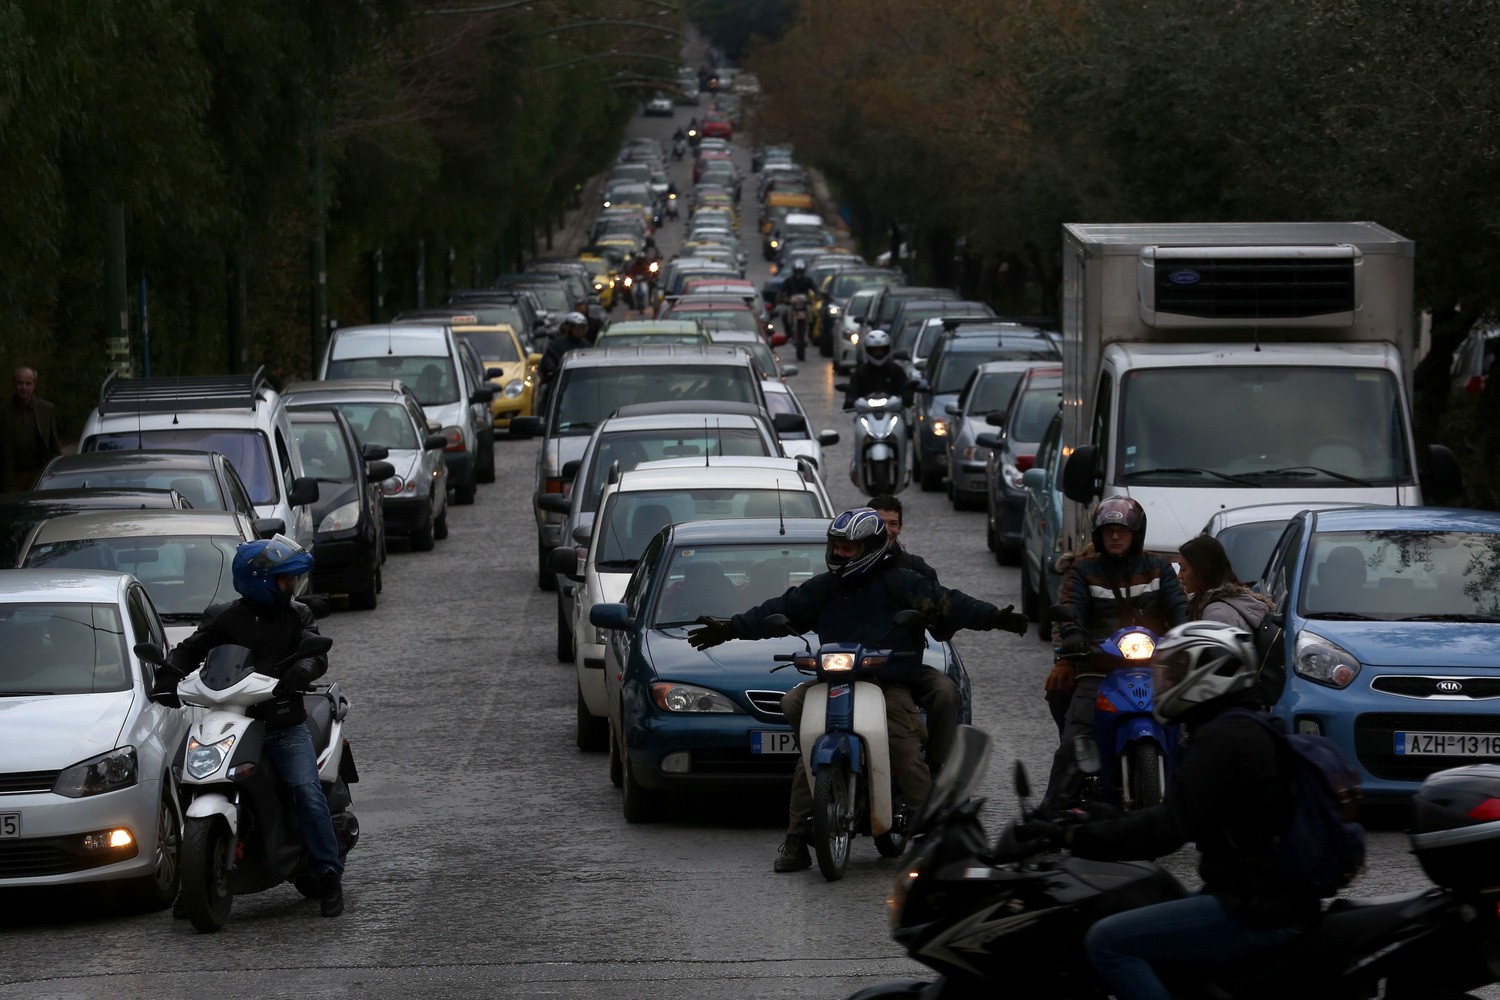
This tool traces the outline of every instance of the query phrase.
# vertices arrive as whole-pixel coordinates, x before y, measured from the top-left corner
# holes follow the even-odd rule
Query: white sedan
[[[142,585],[121,572],[17,569],[0,574],[0,668],[0,888],[119,882],[150,909],[170,905],[178,890],[181,816],[170,771],[171,762],[188,724],[181,712],[149,701],[152,671],[132,650],[145,641],[166,648],[166,634]]]
[[[825,429],[813,434],[807,416],[798,398],[786,383],[778,379],[761,380],[768,411],[777,425],[777,434],[784,452],[789,457],[803,459],[811,463],[821,474],[823,466],[822,448],[838,443],[840,436],[837,430]],[[800,426],[792,427],[798,422],[784,417],[778,421],[783,413],[800,419]],[[787,429],[783,430],[781,424],[788,424]]]
[[[658,116],[671,117],[674,112],[674,105],[672,99],[659,93],[647,102],[643,113],[648,116]]]

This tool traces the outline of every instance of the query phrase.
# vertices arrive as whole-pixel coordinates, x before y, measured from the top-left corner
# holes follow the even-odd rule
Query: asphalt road
[[[227,929],[205,936],[163,913],[137,915],[91,893],[0,895],[0,996],[28,998],[377,997],[839,997],[885,978],[924,973],[890,941],[883,901],[897,862],[880,859],[869,840],[856,840],[846,879],[827,884],[814,869],[787,876],[771,872],[785,817],[785,799],[732,796],[678,803],[663,823],[627,826],[601,754],[582,754],[573,747],[574,672],[554,659],[554,595],[536,589],[532,511],[534,441],[500,441],[496,483],[450,515],[451,535],[432,553],[392,552],[378,611],[337,613],[322,624],[335,641],[332,669],[354,701],[347,729],[363,780],[352,789],[363,833],[346,875],[347,912],[327,921],[289,886],[237,900]],[[1014,813],[1009,763],[1022,760],[1040,790],[1056,739],[1041,693],[1051,659],[1033,634],[962,633],[956,641],[973,679],[975,723],[995,736],[996,749],[987,783],[991,821]],[[945,584],[1002,605],[1019,602],[1017,569],[998,566],[985,547],[982,513],[953,511],[943,494],[908,490],[905,541],[938,569]],[[838,411],[830,367],[813,353],[792,381],[817,427],[836,427],[846,439],[826,452],[827,485],[837,507],[863,502],[847,478],[848,419]],[[1366,896],[1423,886],[1397,822],[1372,835],[1371,868],[1352,891]],[[744,238],[757,285],[763,277],[747,146]],[[670,140],[674,120],[637,118],[630,131]],[[1174,871],[1191,880],[1191,850],[1169,859]],[[684,225],[670,222],[661,242],[669,257]],[[689,190],[687,160],[669,165],[683,191]]]

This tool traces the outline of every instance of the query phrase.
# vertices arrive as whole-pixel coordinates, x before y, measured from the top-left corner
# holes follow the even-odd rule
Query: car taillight
[[[1479,395],[1483,393],[1485,388],[1485,375],[1474,375],[1469,377],[1465,384],[1465,393],[1471,395]]]
[[[1016,458],[1016,468],[1023,473],[1027,471],[1033,467],[1035,455],[1018,455]]]
[[[545,480],[544,487],[545,492],[549,494],[562,494],[566,492],[567,481],[561,478],[556,478],[550,477]]]
[[[1488,822],[1500,820],[1500,799],[1490,798],[1479,804],[1468,812],[1470,818],[1480,822]]]
[[[444,450],[448,452],[459,452],[466,451],[461,428],[455,426],[443,427],[442,432],[448,442]]]

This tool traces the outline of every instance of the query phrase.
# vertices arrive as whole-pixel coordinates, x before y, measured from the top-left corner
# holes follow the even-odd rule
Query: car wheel
[[[547,566],[548,549],[538,546],[538,573],[537,582],[538,588],[544,591],[555,591],[557,587],[556,574],[549,570]]]
[[[493,430],[486,437],[486,443],[484,447],[484,458],[476,472],[476,479],[478,483],[490,484],[496,482],[496,475]]]
[[[576,733],[575,742],[578,749],[584,752],[598,752],[606,750],[607,720],[594,717],[590,713],[579,687],[576,692]]]
[[[942,487],[943,474],[941,470],[928,471],[922,464],[919,458],[917,464],[920,489],[924,492],[935,492]]]
[[[557,601],[557,619],[556,656],[559,661],[571,663],[574,659],[575,654],[574,639],[571,620],[567,615],[563,598],[560,592]]]
[[[434,542],[436,527],[436,522],[433,518],[429,508],[426,514],[424,522],[411,532],[410,539],[411,548],[415,551],[431,551],[434,547]]]
[[[348,596],[351,609],[356,610],[373,610],[377,607],[379,587],[379,569],[372,574],[368,587],[359,591],[351,591]]]
[[[627,823],[642,823],[655,821],[659,817],[661,810],[661,793],[643,787],[636,780],[628,760],[622,760],[622,813]]]
[[[471,473],[471,478],[469,482],[454,487],[454,502],[459,505],[469,505],[475,502],[477,491],[477,469]]]
[[[1030,621],[1035,622],[1039,620],[1039,612],[1037,592],[1030,579],[1028,565],[1023,561],[1021,568],[1021,611]]]
[[[986,489],[986,540],[987,546],[991,552],[996,554],[998,560],[999,541],[996,526],[996,521],[992,495]]]
[[[443,512],[433,521],[433,537],[439,540],[446,539],[449,535],[448,512],[445,504]]]
[[[608,769],[609,779],[612,785],[617,788],[621,787],[623,782],[623,755],[618,734],[611,719],[608,726],[609,750],[609,762]]]
[[[199,932],[219,931],[227,922],[233,899],[229,855],[232,837],[222,816],[189,819],[185,822],[181,858],[181,894],[184,914]]]
[[[164,781],[157,814],[156,864],[151,874],[134,881],[130,888],[132,896],[146,911],[158,911],[170,906],[178,896],[181,886],[182,822],[179,809],[169,781]]]
[[[1021,563],[1021,546],[1006,544],[1001,538],[997,538],[997,546],[995,554],[998,564],[1010,566]]]

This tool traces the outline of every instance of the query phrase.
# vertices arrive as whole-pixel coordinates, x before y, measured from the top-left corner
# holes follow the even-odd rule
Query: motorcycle
[[[1165,726],[1155,718],[1151,657],[1160,637],[1148,627],[1131,625],[1120,628],[1107,637],[1094,641],[1095,651],[1082,654],[1055,653],[1058,658],[1086,662],[1103,675],[1095,705],[1094,739],[1103,763],[1097,780],[1102,789],[1085,793],[1090,797],[1115,801],[1126,810],[1148,808],[1161,802],[1174,764],[1180,733],[1178,725]],[[1072,620],[1072,611],[1065,606],[1054,606],[1047,611],[1052,621]]]
[[[1186,896],[1188,891],[1166,870],[1152,861],[1099,862],[1056,853],[1043,843],[1022,841],[1015,820],[992,846],[978,817],[984,801],[975,797],[990,755],[990,736],[962,725],[950,761],[938,775],[928,804],[912,826],[914,844],[886,902],[894,937],[913,959],[939,972],[937,980],[908,979],[881,984],[853,994],[849,1000],[924,1000],[993,995],[1012,989],[1027,970],[1045,970],[1047,995],[1058,1000],[1107,996],[1083,955],[1083,934],[1102,916]],[[1493,836],[1475,839],[1485,829],[1475,805],[1498,792],[1488,768],[1465,767],[1432,775],[1422,788],[1442,782],[1470,786],[1455,804],[1450,786],[1435,790],[1431,800],[1455,807],[1428,811],[1440,830],[1412,833],[1413,847],[1436,887],[1368,899],[1334,899],[1305,933],[1284,946],[1240,962],[1209,967],[1184,965],[1160,970],[1174,996],[1230,1000],[1268,997],[1349,1000],[1374,996],[1459,1000],[1469,990],[1500,981],[1500,957],[1494,943],[1500,930]],[[1022,822],[1029,816],[1029,787],[1023,766],[1016,764],[1014,783]],[[1414,803],[1419,821],[1424,816],[1420,791]],[[1083,759],[1080,767],[1097,767],[1097,760]]]
[[[679,201],[677,193],[673,192],[668,194],[665,209],[665,218],[675,220],[679,218]]]
[[[805,355],[810,323],[810,306],[809,297],[801,292],[789,297],[786,310],[788,333],[795,345],[797,360],[805,360]]]
[[[198,932],[216,932],[227,923],[234,895],[265,891],[288,881],[306,898],[321,896],[320,880],[309,872],[306,846],[297,830],[293,804],[269,760],[261,753],[266,723],[250,716],[253,706],[274,699],[278,678],[255,670],[250,649],[226,644],[210,650],[202,666],[178,683],[176,695],[182,706],[206,710],[190,727],[173,765],[185,816],[181,853],[182,885],[179,906]],[[326,795],[341,859],[359,842],[359,825],[347,785],[359,781],[352,754],[341,730],[350,704],[335,681],[325,690],[306,695],[307,726],[313,738],[320,782]],[[304,657],[321,655],[333,645],[327,636],[308,636],[273,673]],[[135,648],[141,659],[163,666],[166,657],[155,645],[143,643]]]
[[[672,156],[674,160],[681,160],[686,152],[687,144],[686,139],[676,139],[673,144],[672,151]]]
[[[772,659],[789,666],[820,681],[809,688],[802,713],[798,744],[813,797],[813,847],[819,870],[828,881],[840,880],[845,872],[852,838],[859,833],[872,836],[882,857],[899,857],[907,845],[905,808],[892,781],[891,757],[884,690],[871,681],[882,674],[893,656],[892,651],[844,643],[825,643],[814,653],[809,645],[804,654],[776,654]],[[907,625],[920,617],[912,610],[897,613],[892,625]],[[783,616],[773,616],[769,621],[778,620],[791,631]]]
[[[854,403],[854,422],[853,447],[850,459],[850,480],[864,495],[897,494],[909,485],[911,465],[906,455],[909,439],[902,398],[879,395],[857,399]]]

